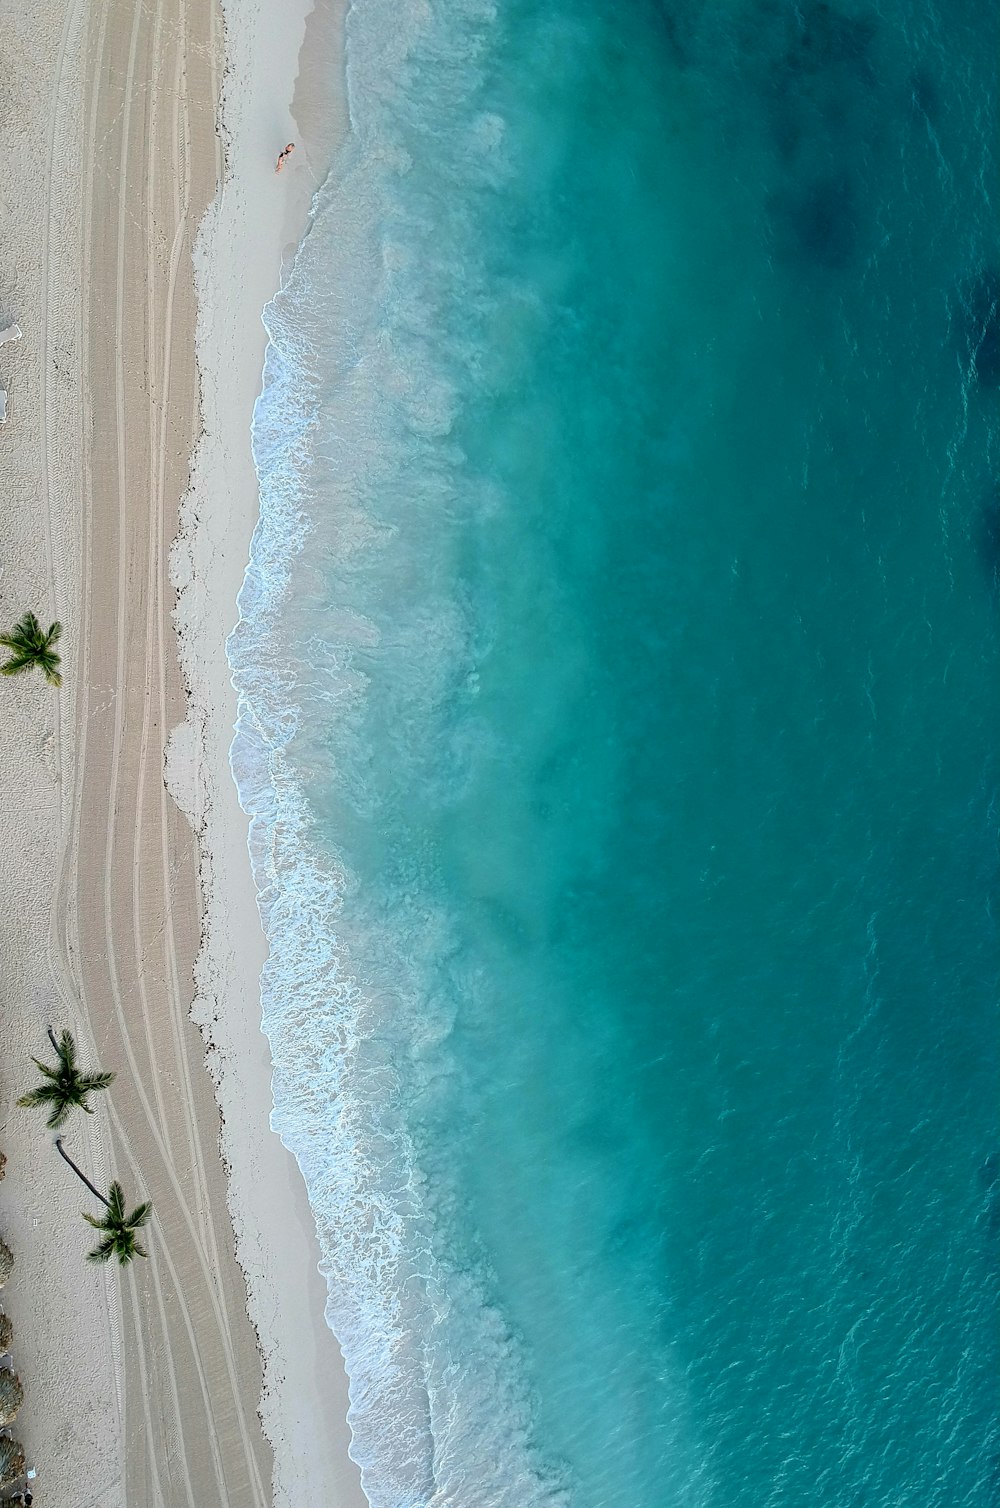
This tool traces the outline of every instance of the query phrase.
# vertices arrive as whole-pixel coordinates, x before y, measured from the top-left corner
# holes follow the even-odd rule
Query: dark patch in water
[[[983,387],[992,388],[1000,385],[1000,273],[994,268],[983,268],[966,286],[961,295],[962,306],[965,312],[970,354],[978,381]]]
[[[668,53],[675,66],[680,70],[687,66],[687,47],[681,37],[681,27],[672,9],[663,0],[659,0],[657,8]]]
[[[976,536],[976,545],[995,592],[1000,592],[1000,488],[996,493],[988,498],[981,509],[977,523]]]
[[[851,180],[846,174],[833,174],[810,182],[802,189],[789,189],[772,196],[769,206],[776,225],[778,250],[786,255],[793,254],[821,267],[832,269],[844,268],[850,261],[856,245],[857,227],[854,187]]]
[[[936,123],[940,112],[940,106],[938,89],[932,76],[925,69],[916,69],[910,80],[911,93],[910,98],[912,111],[932,124]]]
[[[789,18],[795,33],[785,57],[788,68],[817,73],[844,64],[870,75],[868,55],[876,33],[875,19],[865,16],[847,16],[835,9],[824,0],[819,0],[814,5],[790,10]]]
[[[756,69],[766,125],[779,167],[779,182],[768,200],[777,252],[784,257],[827,269],[843,268],[856,253],[865,180],[856,173],[881,132],[884,106],[873,52],[879,29],[869,15],[849,15],[823,0],[798,6],[776,5],[769,2],[754,12],[760,24],[756,35],[745,37],[745,47],[762,59]]]

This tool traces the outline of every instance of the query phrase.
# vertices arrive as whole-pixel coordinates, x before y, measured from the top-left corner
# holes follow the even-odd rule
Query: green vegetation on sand
[[[52,649],[62,633],[61,623],[53,622],[47,631],[43,631],[37,617],[30,612],[25,612],[18,624],[10,631],[0,635],[0,643],[12,651],[12,655],[0,668],[0,674],[11,676],[38,667],[51,685],[59,687],[63,680],[57,668],[61,657]]]
[[[112,1183],[107,1196],[101,1193],[64,1150],[61,1137],[56,1139],[56,1147],[60,1154],[94,1196],[104,1205],[107,1213],[100,1219],[84,1213],[83,1218],[97,1230],[103,1233],[103,1239],[88,1254],[88,1261],[106,1262],[114,1255],[122,1266],[130,1263],[137,1256],[148,1257],[148,1253],[137,1240],[135,1232],[147,1223],[152,1213],[152,1205],[148,1202],[142,1203],[129,1213],[126,1212],[122,1187],[117,1181]]]
[[[94,1113],[86,1099],[90,1093],[107,1088],[115,1078],[114,1073],[104,1072],[85,1074],[80,1072],[76,1064],[76,1049],[74,1039],[70,1032],[64,1030],[58,1042],[50,1028],[49,1036],[56,1053],[57,1062],[55,1067],[50,1067],[37,1059],[32,1060],[47,1080],[42,1085],[20,1097],[17,1103],[21,1106],[48,1106],[52,1108],[46,1125],[51,1129],[56,1129],[64,1123],[73,1108],[79,1108],[89,1114]]]

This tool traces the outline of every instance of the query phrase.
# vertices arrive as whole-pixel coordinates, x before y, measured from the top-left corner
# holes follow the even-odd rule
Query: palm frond
[[[87,1253],[87,1260],[91,1262],[107,1262],[116,1251],[116,1241],[114,1236],[108,1236],[93,1249]]]
[[[62,1096],[61,1091],[57,1085],[43,1085],[21,1096],[17,1101],[17,1105],[23,1107],[36,1107],[44,1104],[52,1100],[60,1100]]]
[[[0,643],[15,648],[36,643],[41,634],[40,624],[37,618],[31,611],[24,613],[15,628],[4,634],[0,634]]]
[[[16,649],[24,647],[35,647],[42,639],[41,626],[36,616],[30,611],[25,613],[13,629],[4,634],[0,634],[0,642]]]
[[[150,1218],[152,1211],[152,1206],[151,1202],[145,1202],[134,1209],[129,1216],[127,1222],[128,1226],[134,1229],[138,1228],[146,1224]]]
[[[125,1210],[123,1190],[121,1184],[116,1181],[111,1184],[108,1195],[108,1222],[125,1223]]]
[[[60,1068],[53,1069],[36,1058],[32,1057],[32,1061],[41,1072],[52,1080],[57,1081],[60,1075]]]
[[[52,1109],[46,1123],[48,1129],[57,1129],[66,1119],[72,1106],[71,1102],[67,1101],[60,1087],[54,1084],[41,1086],[21,1097],[17,1102],[19,1106],[34,1107],[52,1104]]]
[[[116,1076],[114,1072],[103,1072],[94,1074],[79,1076],[79,1086],[83,1094],[106,1088],[113,1082]]]

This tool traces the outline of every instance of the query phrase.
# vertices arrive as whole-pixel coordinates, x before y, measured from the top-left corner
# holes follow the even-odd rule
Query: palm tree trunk
[[[81,1170],[63,1148],[62,1137],[57,1137],[55,1143],[56,1147],[60,1154],[90,1191],[96,1197],[104,1204],[106,1208],[110,1208],[109,1202],[105,1195],[100,1192]]]
[[[50,1024],[47,1028],[48,1035],[53,1048],[58,1056],[59,1050],[59,1046],[51,1026]]]

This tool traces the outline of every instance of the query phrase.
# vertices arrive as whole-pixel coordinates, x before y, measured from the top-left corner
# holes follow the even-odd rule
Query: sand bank
[[[222,654],[257,501],[248,452],[249,417],[263,350],[258,311],[276,282],[281,248],[301,214],[309,162],[274,180],[275,139],[287,136],[305,7],[243,14],[229,32],[226,120],[230,171],[202,249],[202,352],[226,352],[202,371],[206,431],[183,555],[185,670],[197,687],[192,733],[174,742],[170,766],[200,839],[163,785],[165,746],[187,711],[175,640],[169,554],[201,424],[191,257],[196,229],[224,176],[215,116],[225,57],[220,13],[179,0],[38,0],[29,13],[0,0],[0,51],[7,81],[0,326],[17,319],[25,338],[0,353],[9,420],[0,433],[0,613],[13,622],[26,607],[63,622],[64,689],[56,694],[37,676],[2,684],[0,840],[8,898],[0,911],[0,1139],[10,1161],[0,1193],[0,1226],[18,1260],[2,1299],[16,1326],[14,1356],[28,1395],[16,1427],[38,1469],[46,1505],[267,1505],[295,1501],[321,1505],[362,1501],[346,1452],[344,1380],[337,1347],[324,1327],[316,1245],[295,1166],[267,1128],[270,1088],[255,982],[263,946],[252,900],[243,824],[228,777],[225,725],[234,715]],[[125,1273],[85,1265],[87,1195],[56,1156],[40,1117],[13,1108],[49,1022],[74,1029],[84,1052],[119,1075],[105,1104],[67,1129],[67,1143],[100,1184],[117,1175],[130,1195],[154,1200],[150,1260]],[[201,1036],[189,1017],[206,902],[211,923],[199,970],[198,1019],[211,1038],[249,1307],[267,1358],[264,1376],[233,1238],[219,1144],[220,1118]],[[236,270],[243,283],[231,298],[220,291]]]

